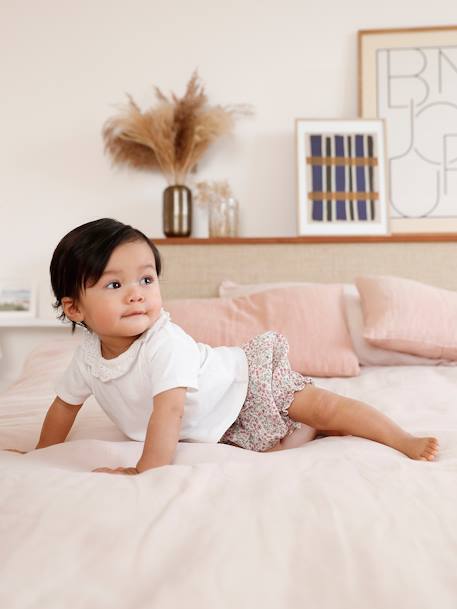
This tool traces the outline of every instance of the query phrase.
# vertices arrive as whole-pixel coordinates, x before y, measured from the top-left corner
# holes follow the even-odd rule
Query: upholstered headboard
[[[185,241],[173,240],[155,240],[163,259],[162,291],[164,298],[204,297],[217,296],[217,290],[221,280],[228,279],[242,283],[286,281],[337,282],[351,282],[359,274],[385,274],[407,277],[441,287],[457,290],[457,235],[437,240],[403,241],[398,237],[375,240],[361,240],[334,242],[309,242],[291,239],[244,239],[214,242],[195,239]]]

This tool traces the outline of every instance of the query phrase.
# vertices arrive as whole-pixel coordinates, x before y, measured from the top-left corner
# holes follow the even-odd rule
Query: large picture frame
[[[386,125],[390,228],[394,233],[432,233],[457,232],[457,25],[449,26],[396,29],[362,30],[358,32],[359,76],[359,116],[365,118],[383,118]]]
[[[298,185],[298,235],[330,235],[334,236],[383,235],[388,232],[385,169],[385,148],[384,125],[383,120],[336,120],[296,119],[296,142]]]

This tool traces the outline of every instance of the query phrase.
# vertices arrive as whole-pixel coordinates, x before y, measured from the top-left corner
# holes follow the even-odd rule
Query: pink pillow
[[[457,362],[441,359],[433,359],[405,353],[379,348],[365,340],[363,333],[363,317],[360,296],[356,286],[352,284],[337,284],[342,285],[344,293],[344,305],[347,324],[352,343],[353,349],[361,365],[368,366],[422,365],[456,365]],[[256,284],[239,284],[229,280],[224,280],[219,287],[219,296],[224,297],[236,297],[255,293],[269,289],[305,285],[323,285],[306,282],[284,282]]]
[[[339,285],[312,285],[270,290],[234,299],[225,298],[170,300],[163,307],[170,312],[172,320],[179,325],[196,340],[214,346],[226,345],[230,346],[243,344],[256,335],[269,330],[278,331],[288,338],[290,349],[289,356],[292,368],[299,372],[313,376],[356,376],[359,372],[358,361],[352,347],[344,316],[342,290]]]
[[[244,284],[236,283],[230,280],[223,280],[219,286],[219,296],[223,298],[229,297],[234,298],[273,289],[289,287],[308,286],[322,285],[324,284],[305,282],[278,282],[266,283]]]
[[[407,279],[385,276],[363,276],[356,279],[356,285],[360,294],[364,321],[364,336],[366,340],[378,347],[436,359],[439,358],[457,360],[457,293],[449,290],[442,289]]]

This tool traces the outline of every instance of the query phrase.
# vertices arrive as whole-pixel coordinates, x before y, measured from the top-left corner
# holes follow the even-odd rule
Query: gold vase
[[[171,185],[164,190],[163,197],[163,231],[166,237],[189,237],[192,229],[192,192],[187,186],[181,185]]]

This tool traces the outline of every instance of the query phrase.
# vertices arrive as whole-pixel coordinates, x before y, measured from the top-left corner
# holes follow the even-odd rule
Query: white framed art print
[[[388,233],[388,223],[385,170],[385,145],[384,124],[383,120],[362,120],[296,119],[296,148],[298,175],[298,235],[383,235]]]
[[[11,279],[0,278],[0,320],[8,319],[27,318],[33,318],[36,314],[36,288],[34,284],[26,280]]]

